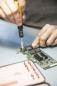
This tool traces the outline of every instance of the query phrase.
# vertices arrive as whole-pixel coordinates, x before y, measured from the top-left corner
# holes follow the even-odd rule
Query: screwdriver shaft
[[[23,38],[19,38],[21,39],[21,49],[24,49]]]
[[[24,34],[23,33],[23,24],[22,26],[18,26],[18,30],[20,39],[20,42],[21,46],[20,44],[22,50],[24,48],[23,39]]]

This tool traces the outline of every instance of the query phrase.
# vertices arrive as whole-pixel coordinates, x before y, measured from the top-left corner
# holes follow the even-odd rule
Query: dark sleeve
[[[26,18],[25,25],[36,27],[42,28],[40,27],[42,27],[46,24],[53,24],[57,25],[57,0],[25,0],[27,1],[26,4]]]

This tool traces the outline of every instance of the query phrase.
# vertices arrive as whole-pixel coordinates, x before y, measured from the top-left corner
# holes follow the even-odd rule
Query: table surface
[[[16,25],[5,22],[1,20],[0,21],[0,66],[1,66],[14,63],[19,62],[27,59],[26,58],[26,57],[20,53],[21,54],[17,54],[18,49],[20,45],[20,39],[18,35],[18,30]],[[41,71],[45,78],[48,83],[50,83],[51,86],[57,86],[57,66],[54,67],[46,70],[42,69],[39,65],[40,72]],[[36,28],[32,28],[26,27],[24,25],[24,36],[23,41],[24,39],[24,45],[27,45],[25,46],[30,45],[31,45],[31,44],[35,38],[39,31],[39,30],[34,29]],[[48,48],[42,49],[42,50],[52,57],[57,60],[57,47],[53,47],[55,48]]]

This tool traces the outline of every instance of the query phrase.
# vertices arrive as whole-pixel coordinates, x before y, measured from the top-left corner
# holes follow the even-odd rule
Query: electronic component
[[[28,46],[22,50],[20,48],[20,52],[23,52],[21,53],[26,54],[26,57],[31,60],[35,63],[36,63],[42,67],[43,69],[47,69],[57,65],[57,61],[48,55],[39,48],[34,48],[34,49],[30,46]]]

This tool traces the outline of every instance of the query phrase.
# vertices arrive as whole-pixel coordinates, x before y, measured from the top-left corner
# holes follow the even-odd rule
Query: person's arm
[[[17,1],[19,6],[23,7],[22,8],[23,14],[23,20],[24,18],[25,3],[25,0],[1,0],[0,3],[0,18],[1,18],[12,23],[19,25],[20,21],[20,17],[19,13],[18,9],[19,11],[19,7],[16,7],[15,1]]]
[[[46,24],[40,31],[38,35],[34,41],[33,40],[32,47],[42,46],[43,47],[49,46],[52,45],[50,46],[57,45],[57,26],[55,25]]]

